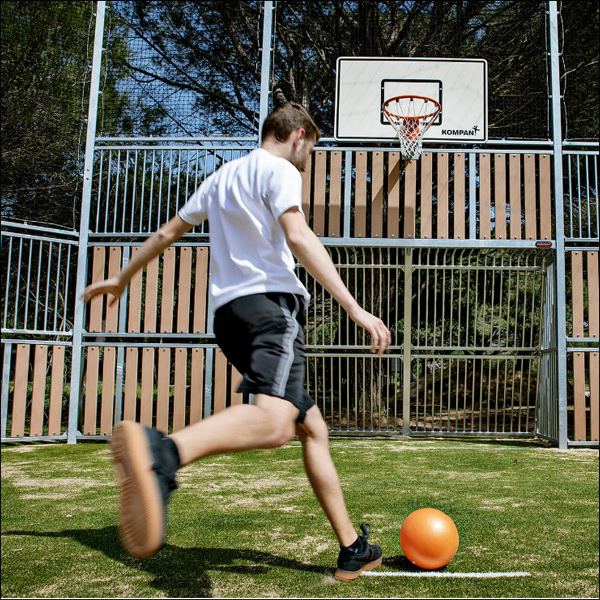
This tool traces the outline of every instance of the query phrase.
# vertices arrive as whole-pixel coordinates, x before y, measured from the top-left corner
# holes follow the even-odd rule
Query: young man
[[[205,219],[210,223],[211,259],[210,290],[215,311],[214,329],[218,345],[244,378],[238,391],[255,394],[255,404],[233,406],[167,437],[137,423],[124,421],[116,427],[111,445],[120,487],[120,535],[127,551],[138,558],[158,552],[165,539],[165,507],[175,485],[175,470],[203,457],[246,450],[276,448],[290,441],[296,433],[302,444],[305,469],[313,489],[341,545],[335,579],[351,580],[382,563],[382,549],[367,542],[369,531],[361,524],[363,535],[358,536],[348,516],[338,476],[329,451],[328,430],[320,412],[304,388],[304,312],[309,300],[309,294],[295,274],[294,254],[312,276],[326,288],[356,323],[366,329],[372,337],[372,352],[383,353],[391,342],[390,332],[380,319],[362,309],[348,291],[324,247],[307,225],[301,207],[301,177],[320,132],[305,109],[299,104],[289,103],[273,111],[264,122],[261,147],[246,156],[224,165],[204,182],[178,214],[147,241],[118,276],[86,287],[82,296],[86,303],[99,294],[111,294],[115,303],[136,271]]]

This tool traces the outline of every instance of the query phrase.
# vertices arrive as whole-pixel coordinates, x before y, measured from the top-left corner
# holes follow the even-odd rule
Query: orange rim
[[[388,118],[390,117],[407,122],[415,121],[419,122],[426,119],[430,119],[432,120],[437,116],[441,109],[441,105],[435,100],[429,97],[413,95],[401,95],[389,99],[385,101],[382,107],[384,113]],[[388,109],[388,105],[393,102],[402,100],[404,99],[417,99],[422,100],[426,103],[431,102],[434,106],[434,110],[423,115],[405,116],[396,114]]]

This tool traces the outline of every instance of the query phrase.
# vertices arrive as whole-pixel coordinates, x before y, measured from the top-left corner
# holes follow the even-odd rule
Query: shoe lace
[[[361,531],[362,529],[364,540],[368,540],[370,536],[370,524],[361,523],[360,526]]]

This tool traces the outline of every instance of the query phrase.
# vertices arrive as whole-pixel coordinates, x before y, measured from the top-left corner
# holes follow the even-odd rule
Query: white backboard
[[[339,57],[337,63],[337,72],[334,137],[340,141],[374,142],[391,141],[397,139],[396,132],[383,115],[382,106],[385,100],[395,96],[415,94],[432,98],[441,104],[440,115],[424,136],[424,140],[440,142],[486,142],[488,133],[487,98],[487,61],[480,59],[405,58],[360,57]]]

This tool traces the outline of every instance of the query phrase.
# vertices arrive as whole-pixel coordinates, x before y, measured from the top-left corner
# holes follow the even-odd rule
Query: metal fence
[[[303,207],[309,223],[327,247],[344,281],[363,306],[383,317],[394,335],[391,350],[382,358],[369,354],[369,341],[319,285],[298,268],[313,298],[307,316],[307,385],[334,433],[400,433],[414,435],[539,435],[560,445],[598,444],[599,371],[598,352],[598,146],[564,145],[558,133],[552,141],[491,142],[484,148],[426,148],[420,160],[404,164],[395,148],[343,147],[326,138],[316,149],[303,181]],[[86,309],[76,295],[84,285],[118,271],[152,232],[172,217],[208,174],[256,147],[258,138],[142,139],[95,137],[102,44],[102,6],[99,2],[80,230],[75,232],[3,221],[1,252],[3,268],[1,425],[2,441],[50,439],[106,439],[117,421],[128,417],[172,432],[235,403],[251,401],[235,392],[240,377],[215,345],[207,286],[210,245],[206,225],[196,229],[135,277],[121,301],[112,306],[99,298]],[[560,131],[560,91],[552,87],[553,115]],[[553,87],[558,85],[558,50],[553,44],[551,54]],[[550,38],[558,36],[550,2]],[[262,113],[268,91],[264,85],[260,92]]]

